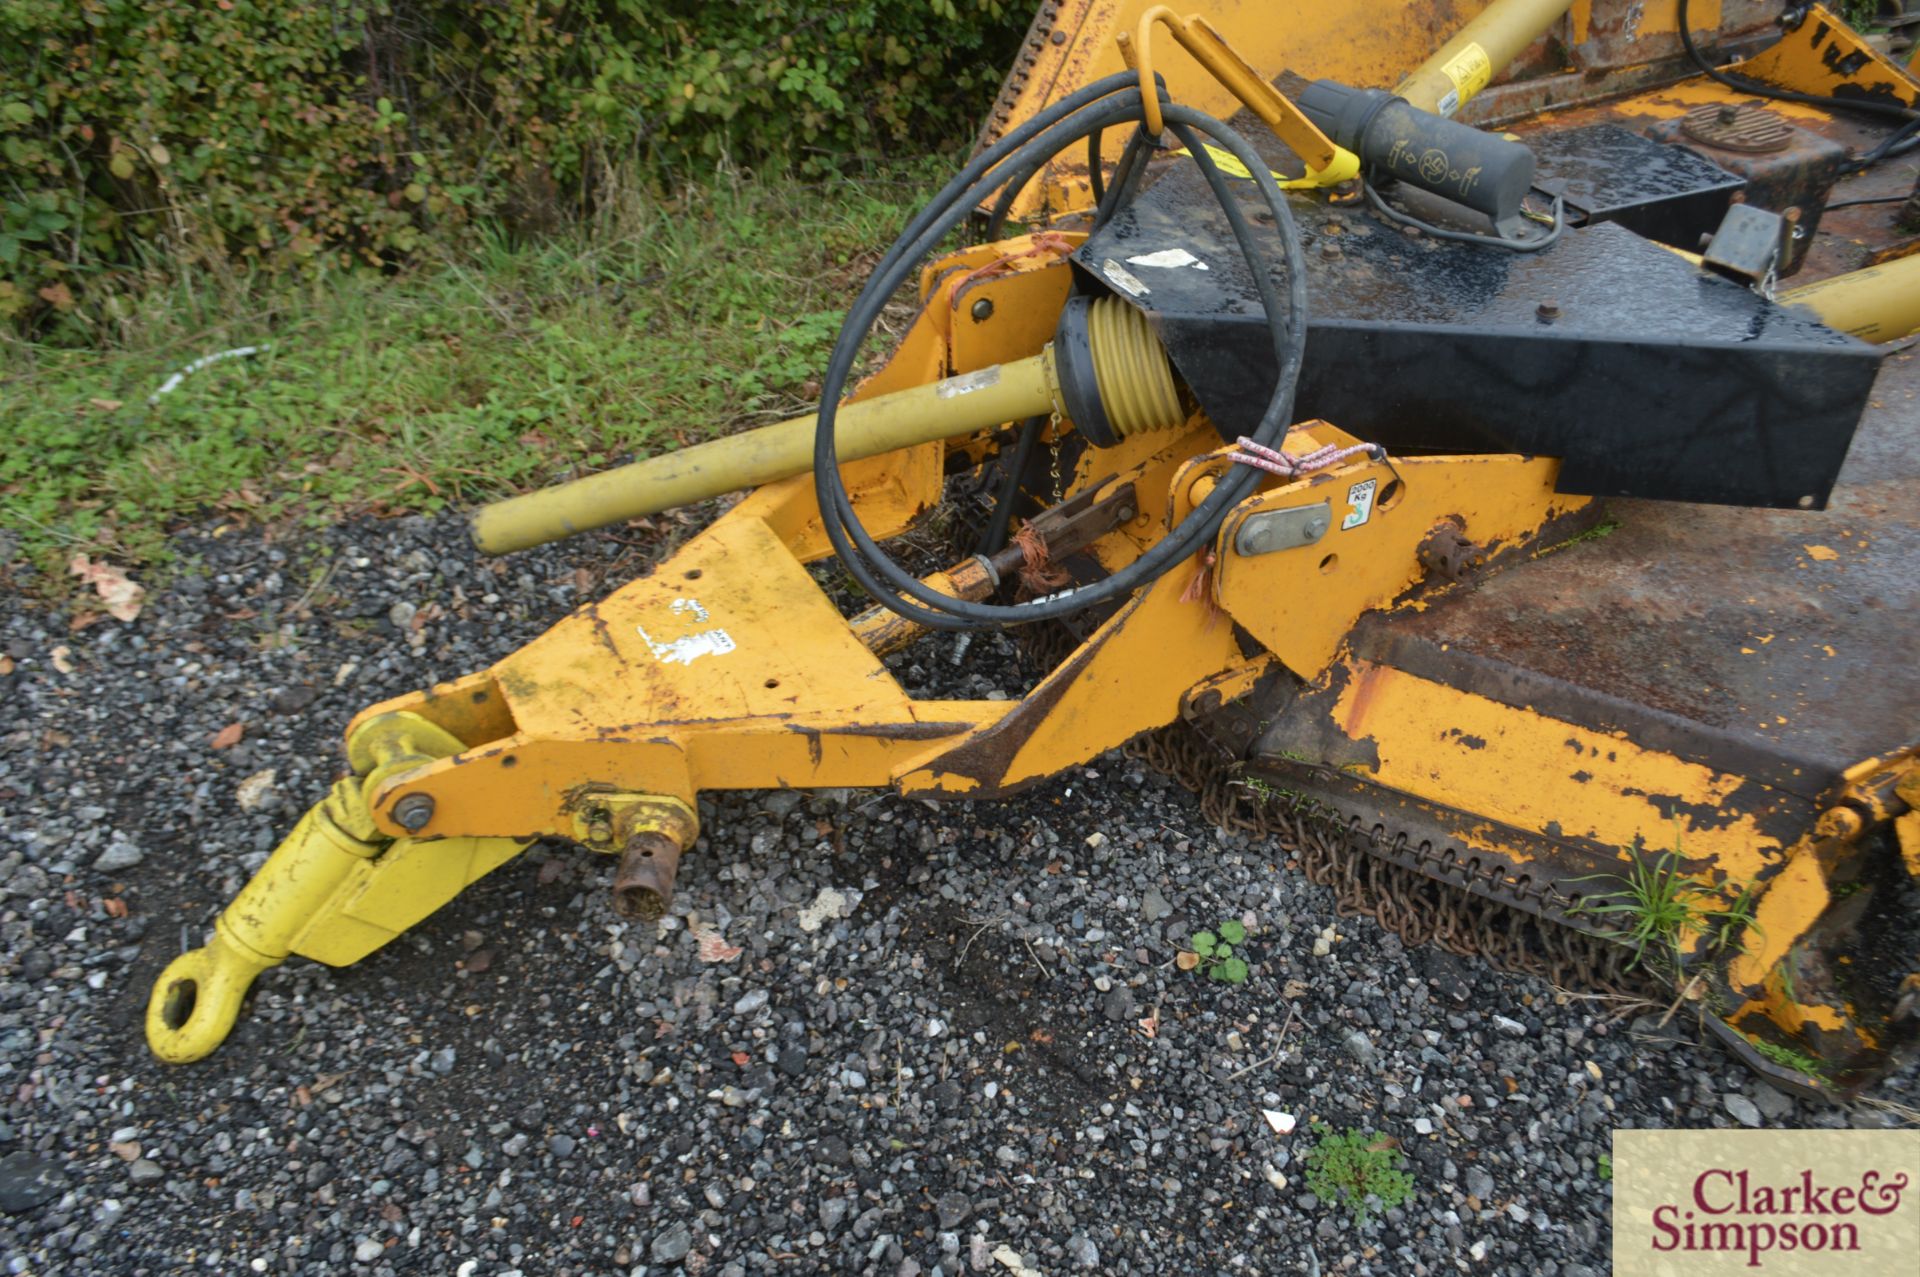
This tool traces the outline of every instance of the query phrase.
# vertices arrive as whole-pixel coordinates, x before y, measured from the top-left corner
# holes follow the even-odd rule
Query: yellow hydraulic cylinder
[[[501,554],[808,472],[812,467],[816,418],[812,414],[650,458],[480,508],[471,520],[474,543],[484,553]],[[855,460],[922,443],[964,435],[1012,421],[1060,411],[1051,346],[1042,354],[842,406],[835,418],[836,453],[842,461]]]
[[[1804,306],[1830,327],[1874,344],[1896,341],[1920,330],[1920,254],[1911,254],[1892,261],[1781,292],[1777,297],[1779,303]]]
[[[1417,108],[1451,117],[1528,46],[1541,36],[1572,7],[1572,0],[1495,0],[1398,86],[1393,92]]]

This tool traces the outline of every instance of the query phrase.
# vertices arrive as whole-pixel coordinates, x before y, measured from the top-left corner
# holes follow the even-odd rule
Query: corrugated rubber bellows
[[[1097,446],[1111,446],[1134,434],[1172,429],[1184,424],[1186,415],[1165,349],[1147,316],[1116,297],[1072,297],[1063,310],[1053,346],[1061,405],[1080,433]]]

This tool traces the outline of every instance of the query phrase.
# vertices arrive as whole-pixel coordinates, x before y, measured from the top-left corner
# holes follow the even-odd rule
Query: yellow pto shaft
[[[703,443],[482,507],[471,520],[474,543],[484,554],[502,554],[808,472],[812,468],[816,417],[810,415]],[[844,462],[919,444],[968,434],[1006,422],[1059,411],[1051,347],[1042,354],[843,406],[835,417],[836,453]]]
[[[1896,341],[1920,330],[1920,255],[1910,255],[1879,265],[1836,276],[1779,293],[1779,303],[1806,307],[1829,327],[1876,345]]]
[[[1489,83],[1491,79],[1572,7],[1572,0],[1496,0],[1399,84],[1394,93],[1420,110],[1451,116]]]
[[[1136,309],[1114,298],[1071,302],[1055,339],[1040,354],[843,406],[835,417],[836,455],[846,462],[929,442],[964,436],[1040,414],[1068,419],[1097,442],[1179,426],[1186,416],[1167,355],[1152,324]],[[483,507],[473,516],[474,543],[483,553],[502,554],[811,471],[817,418],[810,415],[657,456]]]

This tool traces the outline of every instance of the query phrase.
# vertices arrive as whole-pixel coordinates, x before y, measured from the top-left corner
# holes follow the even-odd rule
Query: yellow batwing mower
[[[536,839],[566,839],[617,858],[615,907],[643,919],[666,909],[704,790],[866,785],[931,799],[990,801],[1123,745],[1191,783],[1215,820],[1267,833],[1340,900],[1405,936],[1592,988],[1657,978],[1770,1080],[1811,1093],[1853,1094],[1920,1043],[1920,642],[1920,365],[1885,348],[1920,326],[1920,240],[1909,223],[1920,83],[1824,9],[1725,1],[1695,30],[1687,6],[1556,0],[1237,7],[1186,17],[1135,3],[1048,2],[971,162],[900,235],[853,306],[826,373],[817,416],[685,449],[480,510],[474,538],[493,554],[750,487],[752,491],[662,563],[483,672],[369,709],[347,728],[348,776],[303,820],[219,920],[212,941],[168,966],[153,991],[147,1034],[163,1059],[197,1060],[228,1034],[254,977],[293,954],[345,965],[377,949]],[[882,659],[936,630],[1013,627],[1050,668],[1019,701],[915,700]],[[950,567],[918,577],[886,548],[943,503],[978,513]],[[883,367],[842,398],[880,307],[916,285],[922,309]],[[831,555],[878,603],[845,617],[806,567]]]

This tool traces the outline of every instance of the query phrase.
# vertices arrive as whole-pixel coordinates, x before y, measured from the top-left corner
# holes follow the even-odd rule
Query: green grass
[[[0,453],[0,525],[48,564],[84,547],[135,565],[165,560],[165,531],[210,510],[269,521],[326,520],[359,510],[432,509],[520,490],[630,452],[649,453],[808,410],[843,313],[877,254],[932,191],[951,162],[930,160],[877,178],[810,183],[788,178],[715,181],[670,197],[634,196],[601,213],[595,223],[529,242],[494,234],[386,277],[367,272],[299,281],[236,278],[222,269],[168,267],[88,349],[54,348],[0,338],[0,415],[10,442]],[[269,352],[205,367],[153,405],[148,398],[171,372],[206,354],[267,342]]]
[[[1732,942],[1753,924],[1753,893],[1750,889],[1729,900],[1723,893],[1702,885],[1682,869],[1677,840],[1675,849],[1654,857],[1636,853],[1625,874],[1593,875],[1575,882],[1603,880],[1617,884],[1617,888],[1600,900],[1583,899],[1569,911],[1569,917],[1590,916],[1616,923],[1599,934],[1633,951],[1628,970],[1645,962],[1662,975],[1676,976],[1691,936],[1715,932],[1709,941],[1716,947]]]
[[[1815,1078],[1824,1078],[1827,1066],[1820,1060],[1794,1048],[1771,1042],[1753,1040],[1753,1045],[1758,1053],[1775,1063]]]

